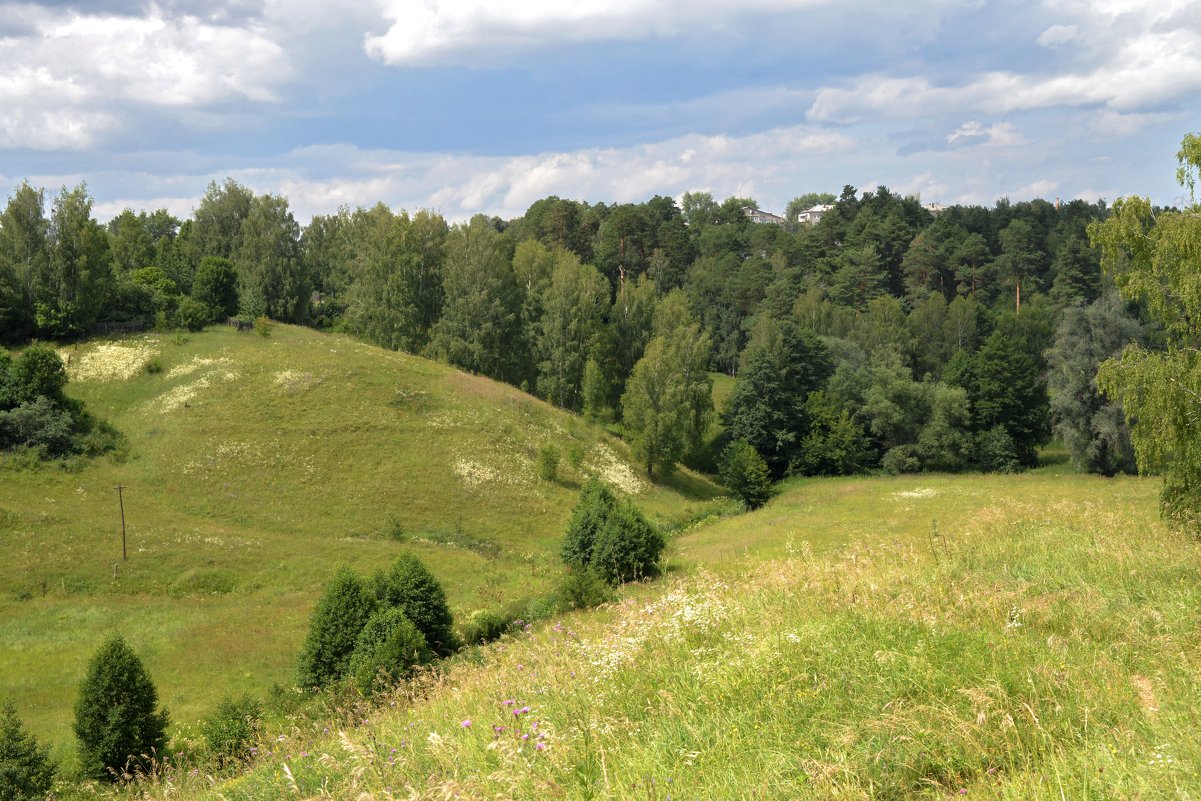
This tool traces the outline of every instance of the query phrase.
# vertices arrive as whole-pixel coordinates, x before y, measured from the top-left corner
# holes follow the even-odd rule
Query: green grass
[[[542,623],[490,646],[465,652],[373,708],[346,701],[271,720],[252,765],[242,773],[218,774],[206,763],[163,774],[123,792],[130,797],[209,801],[326,797],[363,799],[524,798],[1066,799],[1186,798],[1201,795],[1201,582],[1201,556],[1194,536],[1165,528],[1157,518],[1157,480],[1075,476],[1062,453],[1050,452],[1040,469],[1018,476],[942,475],[791,480],[763,510],[727,518],[710,482],[686,472],[636,498],[662,524],[678,524],[661,580],[626,587],[617,603]],[[160,345],[163,371],[119,382],[79,384],[72,390],[131,436],[131,457],[123,464],[99,461],[76,471],[7,472],[0,486],[0,540],[11,557],[2,565],[0,677],[36,730],[63,751],[75,683],[99,637],[118,626],[143,655],[176,721],[176,744],[195,741],[194,721],[225,691],[257,691],[287,678],[319,585],[339,561],[365,572],[407,546],[417,549],[444,582],[459,614],[538,594],[556,579],[558,537],[583,475],[565,459],[556,485],[532,479],[537,448],[548,440],[586,452],[585,464],[601,470],[601,444],[621,461],[624,450],[601,433],[509,388],[343,339],[280,326],[269,339],[218,332]],[[171,372],[194,358],[225,354],[237,367],[237,380],[213,380],[188,403],[165,415],[157,405],[172,388],[196,379]],[[126,484],[132,559],[112,574],[118,544],[114,484]],[[63,787],[69,798],[93,798],[92,789]]]
[[[628,466],[624,445],[569,415],[503,384],[472,377],[433,362],[368,346],[348,338],[278,324],[268,338],[222,329],[189,336],[140,337],[87,344],[72,350],[68,392],[128,436],[128,457],[32,471],[0,468],[0,640],[0,685],[33,731],[70,761],[72,703],[87,660],[105,634],[118,629],[142,656],[180,730],[208,712],[224,691],[264,693],[275,683],[288,685],[311,608],[336,564],[345,563],[364,574],[388,563],[402,548],[414,550],[440,578],[458,617],[545,594],[563,573],[557,552],[565,522],[586,474],[597,473],[637,483],[636,502],[665,526],[698,517],[714,505],[719,489],[699,476],[681,472],[669,485],[648,486]],[[554,484],[536,477],[536,450],[548,441],[583,458],[578,469],[565,457]],[[129,560],[122,561],[117,485],[123,485]],[[128,377],[95,378],[98,367],[128,364]],[[162,365],[157,373],[144,369],[150,359]]]
[[[979,476],[797,482],[763,511],[697,530],[678,542],[695,568],[627,591],[624,601],[589,613],[572,615],[484,649],[375,709],[327,721],[302,721],[272,734],[256,767],[237,777],[202,776],[144,786],[147,797],[240,801],[277,798],[694,798],[883,799],[971,797],[1014,799],[1185,798],[1201,791],[1201,630],[1197,625],[1201,560],[1195,538],[1163,527],[1155,516],[1153,482],[1036,475],[997,481],[994,503],[984,497],[995,479]],[[742,556],[699,545],[723,529],[729,538],[744,532],[760,544]],[[937,499],[944,524],[932,540],[918,524]],[[874,530],[861,519],[874,508]]]

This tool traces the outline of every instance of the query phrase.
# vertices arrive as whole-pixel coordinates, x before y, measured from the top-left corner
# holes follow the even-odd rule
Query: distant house
[[[744,212],[749,220],[754,223],[767,224],[784,225],[786,221],[784,217],[779,216],[756,208],[745,208]]]
[[[946,211],[948,207],[939,203],[928,203],[923,206],[932,216],[936,218]]]
[[[823,215],[835,207],[830,204],[819,204],[798,213],[798,222],[808,224],[815,224],[820,221]]]

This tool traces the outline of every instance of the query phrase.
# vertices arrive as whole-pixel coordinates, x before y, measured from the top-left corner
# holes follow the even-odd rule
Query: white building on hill
[[[744,212],[750,221],[756,223],[767,224],[784,225],[786,221],[784,217],[779,216],[756,208],[745,208]]]
[[[798,213],[798,222],[808,224],[815,224],[820,221],[823,215],[835,207],[830,204],[819,204]]]

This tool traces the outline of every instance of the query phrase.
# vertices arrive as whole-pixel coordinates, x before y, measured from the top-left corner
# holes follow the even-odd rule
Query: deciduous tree
[[[1190,201],[1184,211],[1155,213],[1148,198],[1131,197],[1115,201],[1111,218],[1090,226],[1090,237],[1102,252],[1103,263],[1125,298],[1142,302],[1151,316],[1163,326],[1164,346],[1155,350],[1136,344],[1127,347],[1120,356],[1102,364],[1097,383],[1109,397],[1119,401],[1132,425],[1132,436],[1140,470],[1163,472],[1162,509],[1167,518],[1194,527],[1201,522],[1201,440],[1196,422],[1201,412],[1201,283],[1197,279],[1197,267],[1201,254],[1201,206],[1194,193],[1201,168],[1201,134],[1188,134],[1183,140],[1178,156],[1177,178],[1189,193]]]

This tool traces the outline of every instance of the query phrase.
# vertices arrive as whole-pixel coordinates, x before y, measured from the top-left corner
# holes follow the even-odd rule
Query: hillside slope
[[[36,733],[69,750],[71,704],[87,658],[106,633],[119,629],[144,658],[175,721],[186,725],[205,713],[224,690],[264,693],[273,683],[287,684],[312,604],[335,564],[347,563],[364,575],[405,548],[414,549],[444,583],[456,614],[500,606],[549,590],[561,572],[557,551],[563,527],[584,477],[596,474],[630,496],[661,524],[701,515],[719,490],[702,478],[682,472],[673,486],[651,486],[630,464],[623,444],[569,414],[502,384],[464,374],[437,363],[301,328],[277,326],[268,338],[222,329],[189,336],[148,336],[85,344],[69,350],[70,393],[128,436],[129,456],[123,463],[101,458],[77,470],[0,471],[0,545],[9,558],[0,561],[0,639],[5,645],[0,684]],[[558,482],[539,480],[534,459],[545,443],[563,453]],[[118,485],[123,485],[129,560],[122,561]]]
[[[888,529],[889,516],[878,515],[874,537],[847,536],[770,559],[713,554],[717,563],[631,590],[620,604],[567,617],[482,650],[479,659],[461,662],[412,697],[403,692],[377,710],[338,721],[300,721],[268,737],[252,770],[238,777],[179,776],[144,789],[147,796],[196,801],[257,801],[285,797],[461,799],[523,798],[885,799],[971,797],[1018,799],[1194,797],[1201,788],[1200,629],[1196,626],[1201,555],[1190,535],[1165,529],[1154,516],[1153,482],[1032,475],[1019,484],[999,483],[991,505],[984,494],[990,478],[963,476],[930,487],[927,475],[880,482],[833,479],[816,487],[823,505],[781,522],[781,510],[772,508],[703,528],[695,537],[740,524],[765,544],[773,528],[783,549],[794,530],[819,532],[855,518],[867,500],[917,516],[935,510],[954,520],[933,539]],[[796,482],[777,502],[787,510],[814,495],[813,482]]]

